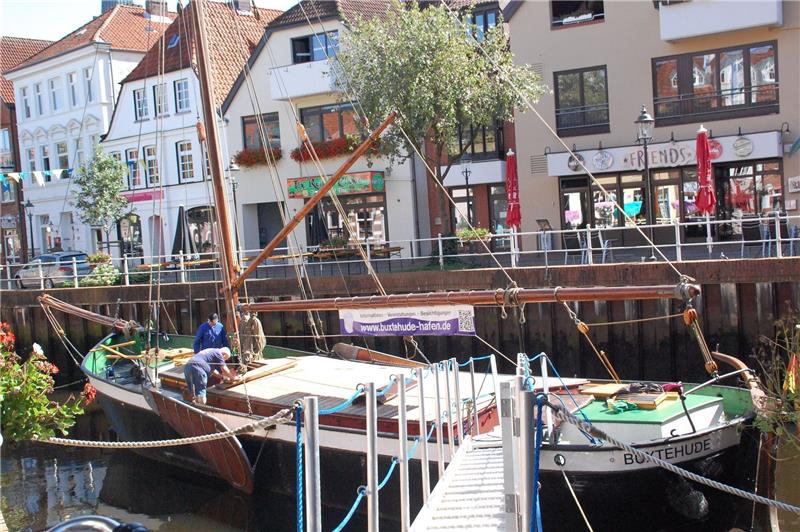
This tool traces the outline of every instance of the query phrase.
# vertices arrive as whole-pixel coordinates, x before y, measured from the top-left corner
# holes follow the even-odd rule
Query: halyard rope
[[[800,507],[795,506],[784,502],[767,498],[702,476],[672,464],[620,441],[615,439],[596,427],[582,421],[562,408],[549,402],[545,401],[559,419],[570,423],[632,454],[637,457],[648,461],[677,475],[687,479],[724,492],[733,495],[788,512],[800,515]]]
[[[250,423],[236,429],[232,429],[222,432],[190,437],[162,440],[127,442],[92,441],[53,437],[36,441],[58,445],[80,447],[114,449],[132,449],[155,448],[195,444],[224,439],[244,433],[251,432],[257,429],[273,426],[291,419],[291,410],[285,408],[274,415],[264,419]]]

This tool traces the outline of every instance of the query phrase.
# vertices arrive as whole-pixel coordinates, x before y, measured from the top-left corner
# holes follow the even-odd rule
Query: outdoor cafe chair
[[[570,258],[580,258],[580,264],[584,264],[586,259],[586,251],[583,239],[581,235],[578,231],[570,231],[562,233],[563,247],[565,251],[565,257],[564,264],[566,265]]]
[[[770,219],[768,228],[769,240],[767,244],[767,255],[772,257],[772,248],[773,240],[775,243],[775,254],[777,257],[777,246],[778,244],[776,236],[776,225],[774,219]],[[789,230],[787,218],[780,217],[778,220],[781,241],[785,244],[789,238]]]
[[[590,231],[591,237],[591,243],[593,258],[595,253],[600,254],[601,262],[605,264],[607,257],[613,262],[614,259],[613,254],[613,245],[614,239],[604,239],[601,229],[597,229]]]
[[[761,257],[766,256],[767,242],[769,235],[768,231],[758,219],[753,219],[743,218],[741,222],[742,231],[741,240],[741,257],[745,258],[745,248],[749,248],[755,246],[761,245]]]

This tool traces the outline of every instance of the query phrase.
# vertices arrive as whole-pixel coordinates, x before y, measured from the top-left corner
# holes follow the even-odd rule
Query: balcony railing
[[[605,132],[609,131],[609,108],[607,103],[604,104],[556,109],[556,123],[559,134],[589,134]]]
[[[772,83],[753,87],[730,89],[700,93],[692,93],[675,96],[655,98],[654,103],[656,118],[660,120],[668,119],[671,123],[682,119],[695,120],[699,117],[724,118],[757,114],[767,114],[779,111],[779,83]]]

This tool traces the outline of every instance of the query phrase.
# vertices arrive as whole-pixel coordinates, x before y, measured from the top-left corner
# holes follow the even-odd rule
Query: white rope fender
[[[190,437],[164,440],[129,442],[114,442],[81,440],[53,437],[47,439],[35,440],[44,443],[66,446],[113,449],[131,449],[154,448],[187,445],[224,439],[261,428],[274,426],[291,418],[291,409],[283,409],[274,415],[238,428],[222,432]]]
[[[559,406],[546,402],[545,403],[555,411],[555,415],[560,419],[568,422],[606,441],[654,464],[682,477],[732,495],[747,499],[751,501],[780,509],[787,512],[800,515],[800,507],[776,500],[771,499],[704,477],[660,459],[652,455],[613,438],[594,426],[585,423]]]

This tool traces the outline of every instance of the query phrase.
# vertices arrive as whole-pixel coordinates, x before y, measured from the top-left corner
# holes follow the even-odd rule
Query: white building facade
[[[58,41],[6,75],[13,82],[16,97],[19,146],[25,199],[31,203],[35,254],[60,249],[92,252],[102,248],[102,232],[80,222],[79,214],[72,204],[77,190],[71,184],[71,174],[92,156],[110,122],[117,95],[117,84],[139,63],[145,52],[144,39],[126,37],[118,45],[104,33],[124,27],[127,32],[151,32],[157,38],[171,20],[166,17],[149,17],[141,7],[119,6]]]
[[[279,205],[285,201],[285,218],[291,218],[321,185],[320,171],[312,161],[298,161],[291,155],[300,145],[296,121],[302,123],[311,141],[328,148],[318,150],[337,155],[320,156],[321,172],[330,177],[347,158],[349,149],[335,150],[336,144],[359,135],[357,124],[361,117],[361,109],[332,86],[330,58],[338,51],[338,38],[345,30],[340,13],[329,13],[312,17],[313,24],[307,23],[297,5],[273,22],[251,58],[249,79],[242,74],[223,105],[228,153],[234,158],[243,151],[263,158],[262,143],[267,142],[280,157],[274,166],[263,163],[248,167],[241,163],[233,176],[239,184],[236,195],[239,231],[245,248],[263,248],[283,226]],[[361,157],[334,188],[345,212],[343,217],[327,197],[294,232],[299,245],[337,244],[358,241],[378,246],[390,241],[410,252],[410,241],[419,235],[414,163],[411,159],[391,166],[387,159]],[[267,139],[263,140],[255,117],[261,113]],[[330,1],[321,8],[333,10],[339,3]],[[380,117],[369,117],[374,126]]]

